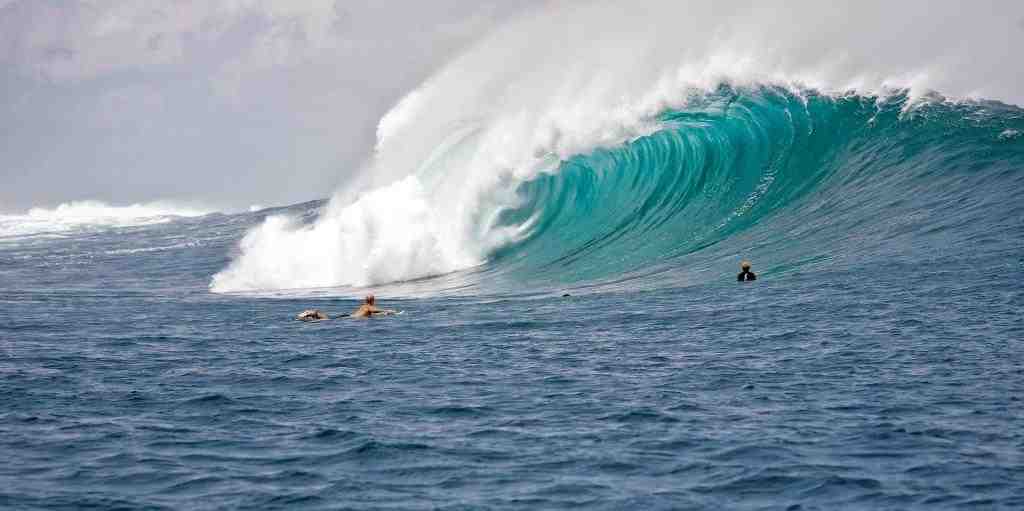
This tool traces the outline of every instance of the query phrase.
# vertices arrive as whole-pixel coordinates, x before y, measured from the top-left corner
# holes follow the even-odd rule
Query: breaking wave
[[[1005,54],[1007,37],[979,41],[968,55],[944,39],[913,40],[882,3],[867,3],[852,13],[803,4],[804,11],[820,10],[824,21],[845,14],[842,24],[802,27],[771,9],[750,5],[717,8],[665,3],[639,13],[617,4],[556,8],[509,25],[439,71],[380,120],[375,155],[358,177],[339,190],[313,221],[273,215],[246,235],[233,262],[211,280],[212,291],[227,292],[341,286],[370,286],[442,275],[476,275],[458,285],[487,281],[530,286],[659,285],[697,281],[720,260],[752,257],[782,272],[820,263],[871,259],[871,254],[921,258],[925,247],[972,238],[969,226],[1003,224],[993,210],[976,206],[1004,196],[1003,213],[1020,214],[1010,192],[1021,189],[1023,115],[1018,107],[977,97],[1017,100],[1014,70],[992,69]],[[959,17],[964,26],[992,22],[988,13]],[[948,239],[947,223],[969,230]],[[772,20],[770,32],[750,20]],[[941,10],[953,7],[916,5]]]
[[[201,216],[213,212],[205,209],[162,202],[116,206],[99,201],[87,200],[63,203],[53,208],[32,208],[24,214],[16,215],[0,215],[0,238],[6,238],[43,235],[57,235],[85,230],[148,225],[167,222],[176,218]]]

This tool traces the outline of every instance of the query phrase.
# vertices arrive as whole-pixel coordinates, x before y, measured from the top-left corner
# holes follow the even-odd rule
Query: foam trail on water
[[[651,2],[638,6],[607,2],[550,6],[492,33],[404,98],[380,121],[374,156],[358,176],[336,193],[317,221],[307,226],[285,218],[271,218],[244,238],[239,256],[210,283],[216,292],[350,285],[369,285],[434,275],[481,264],[494,250],[529,235],[530,223],[497,228],[500,213],[518,205],[517,186],[546,172],[558,171],[560,162],[600,147],[614,147],[661,129],[659,113],[684,107],[695,92],[713,90],[724,82],[736,87],[776,84],[797,92],[812,89],[831,94],[877,95],[909,90],[910,104],[932,98],[935,89],[951,97],[981,97],[1024,103],[1024,71],[1011,63],[1024,38],[1015,20],[1024,19],[1024,3],[1003,3],[965,8],[963,4],[910,1],[894,6],[880,1],[841,6],[796,1],[776,5],[739,1],[723,6],[692,2]],[[971,33],[969,46],[954,34]]]

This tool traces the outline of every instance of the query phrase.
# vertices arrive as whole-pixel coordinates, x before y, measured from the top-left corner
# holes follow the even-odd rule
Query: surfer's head
[[[374,305],[375,301],[375,296],[371,294],[365,296],[365,303],[368,305]]]
[[[752,265],[749,261],[742,261],[740,265],[742,270],[747,271],[749,271]]]

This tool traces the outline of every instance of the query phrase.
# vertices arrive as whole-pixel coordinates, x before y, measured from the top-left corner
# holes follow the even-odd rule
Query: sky
[[[208,209],[241,210],[253,205],[284,205],[326,197],[359,172],[374,150],[379,119],[431,75],[450,78],[443,108],[470,110],[467,101],[485,87],[532,80],[509,89],[509,95],[527,87],[540,95],[555,87],[561,69],[595,67],[599,78],[608,60],[623,59],[618,75],[642,57],[670,64],[688,54],[697,65],[712,70],[726,62],[736,69],[757,69],[765,76],[834,76],[836,84],[880,82],[903,75],[901,83],[934,84],[945,92],[1024,104],[1024,70],[1018,53],[1024,44],[1024,3],[1013,0],[795,2],[650,0],[635,5],[603,0],[0,0],[0,214],[94,199],[117,205],[162,201]],[[651,44],[657,51],[632,53],[623,48]],[[578,8],[603,3],[612,8],[588,13]]]
[[[34,206],[50,207],[72,200],[96,200],[119,204],[163,200],[219,208],[245,208],[252,204],[281,205],[325,197],[372,152],[377,121],[393,104],[440,65],[486,31],[541,0],[376,0],[369,2],[338,0],[0,0],[0,213],[20,212]]]

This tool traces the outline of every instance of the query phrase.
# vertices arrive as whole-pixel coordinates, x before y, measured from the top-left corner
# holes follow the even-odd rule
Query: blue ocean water
[[[12,509],[1012,509],[1024,508],[1024,323],[1019,279],[1024,268],[1024,112],[990,102],[909,104],[908,97],[833,97],[774,89],[722,89],[662,115],[664,129],[620,147],[580,155],[520,187],[521,206],[502,215],[502,224],[536,223],[527,238],[493,253],[485,265],[449,275],[373,287],[382,306],[406,311],[398,317],[304,323],[292,320],[301,309],[349,312],[366,289],[341,287],[213,294],[210,278],[229,265],[245,232],[275,213],[315,219],[323,201],[252,213],[210,215],[137,225],[86,225],[0,237],[0,428],[0,507]],[[734,279],[740,259],[752,259],[759,281],[739,285]]]

